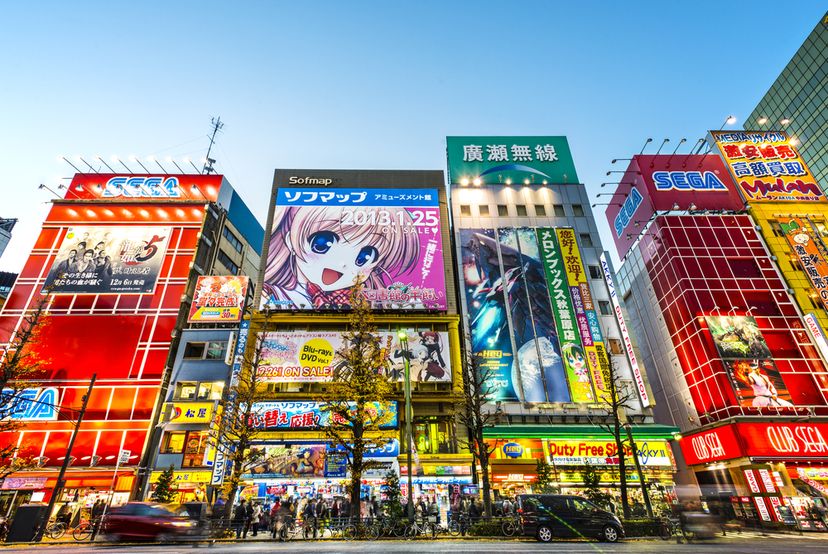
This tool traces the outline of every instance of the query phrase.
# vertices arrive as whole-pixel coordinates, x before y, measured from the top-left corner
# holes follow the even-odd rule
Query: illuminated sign
[[[347,425],[347,420],[341,422],[338,416],[325,409],[325,403],[310,401],[285,402],[275,401],[254,403],[253,408],[253,414],[249,423],[251,427],[259,429],[313,429],[326,427],[330,425],[332,420],[335,425]],[[379,429],[394,429],[398,426],[397,402],[366,402],[366,425],[370,425],[379,420]]]
[[[181,193],[178,178],[174,177],[164,177],[132,176],[130,177],[122,176],[110,178],[104,187],[102,197],[108,198],[121,197],[133,198],[140,197],[149,197],[154,198],[158,197],[177,198],[181,198]]]
[[[735,433],[735,426],[727,425],[722,427],[684,436],[679,442],[685,460],[688,465],[694,465],[703,463],[719,461],[741,457],[743,453]]]
[[[174,471],[173,475],[175,483],[197,483],[206,484],[211,482],[211,471],[207,470],[195,471]],[[150,478],[150,483],[157,483],[163,471],[152,471]]]
[[[828,265],[815,239],[816,234],[807,220],[799,218],[779,218],[779,224],[786,237],[793,252],[799,260],[803,270],[807,275],[813,288],[824,307],[828,310]]]
[[[554,460],[555,465],[562,466],[605,465],[615,465],[619,464],[617,446],[613,440],[548,439],[543,442],[549,457]],[[664,440],[641,440],[636,442],[636,452],[640,464],[647,467],[653,467],[657,466],[670,467],[675,466],[669,444]],[[632,458],[632,451],[626,443],[623,448],[628,459]]]
[[[723,157],[747,201],[788,201],[823,202],[827,199],[795,147],[790,141],[786,133],[774,131],[711,131],[711,135],[716,142]]]
[[[614,227],[617,237],[621,237],[623,232],[632,220],[632,218],[642,203],[643,198],[636,188],[632,187],[614,221]]]
[[[237,322],[241,320],[248,286],[249,278],[245,276],[199,276],[196,285],[188,317],[188,322]]]
[[[3,406],[0,412],[0,418],[24,421],[52,421],[57,420],[58,402],[58,388],[50,387],[48,388],[32,388],[15,391],[14,389],[3,389]]]
[[[748,469],[743,471],[744,474],[749,487],[752,493],[760,493],[762,492],[755,474],[754,470]]]
[[[504,444],[502,448],[504,455],[510,458],[519,458],[523,453],[523,447],[518,443],[512,442]]]
[[[177,202],[193,201],[205,203],[216,201],[224,180],[222,175],[178,174],[174,175],[166,174],[127,175],[112,173],[108,174],[98,173],[79,173],[74,176],[65,196],[66,199],[77,200],[91,200],[102,199],[110,201],[120,201]]]
[[[169,423],[180,423],[184,424],[195,423],[210,423],[212,420],[214,405],[212,402],[198,402],[194,403],[182,402],[168,403],[168,408],[170,411]]]
[[[699,172],[701,171],[658,171],[652,173],[652,178],[658,191],[674,190],[685,191],[727,190],[725,184],[711,171]]]
[[[680,441],[682,452],[687,463],[691,465],[737,458],[744,456],[773,459],[803,459],[828,458],[828,423],[746,423],[740,422],[685,436]]]

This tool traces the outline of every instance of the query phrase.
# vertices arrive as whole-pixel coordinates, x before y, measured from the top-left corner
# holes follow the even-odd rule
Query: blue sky
[[[51,197],[39,184],[54,188],[74,171],[56,156],[165,156],[201,158],[206,153],[210,116],[220,115],[226,125],[214,153],[223,172],[264,223],[274,167],[445,169],[445,135],[568,135],[580,178],[596,194],[612,159],[638,152],[647,137],[692,143],[733,113],[742,122],[825,12],[819,2],[531,2],[214,2],[72,2],[5,3],[0,34],[0,98],[4,109],[0,151],[6,179],[0,215],[20,219],[0,269],[18,272],[33,245]],[[602,210],[597,215],[606,249],[614,250]]]

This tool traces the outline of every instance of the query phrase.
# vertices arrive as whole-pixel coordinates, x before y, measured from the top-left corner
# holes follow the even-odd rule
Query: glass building
[[[825,14],[744,123],[746,129],[766,130],[773,129],[785,130],[799,141],[798,148],[803,158],[810,168],[817,182],[824,188],[828,182],[828,85],[828,18],[828,14]]]

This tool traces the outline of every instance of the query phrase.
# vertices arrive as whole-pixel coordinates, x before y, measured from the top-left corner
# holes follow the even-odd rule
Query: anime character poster
[[[755,318],[748,316],[717,316],[709,315],[705,317],[707,326],[722,359],[763,359],[772,357],[770,350],[762,335]]]
[[[260,451],[260,459],[249,469],[249,474],[258,477],[285,478],[298,478],[325,477],[326,461],[326,445],[300,444],[285,444],[279,445],[254,446],[253,449]]]
[[[792,399],[777,368],[772,360],[742,359],[724,361],[729,376],[741,406],[757,408],[776,407],[793,407]]]
[[[365,296],[373,308],[391,310],[443,310],[447,309],[439,203],[437,189],[360,189],[304,188],[278,188],[264,276],[262,308],[294,310],[338,310],[350,308],[350,290],[358,280],[362,283]]]
[[[514,401],[518,399],[512,377],[513,353],[505,297],[506,293],[515,283],[514,272],[505,276],[499,263],[497,243],[492,229],[459,229],[461,248],[461,269],[469,322],[471,349],[479,364],[493,375],[489,385],[494,401]]]
[[[115,294],[126,293],[149,294],[154,291],[171,232],[170,227],[146,226],[81,226],[68,229],[44,284],[44,291],[59,294]]]
[[[193,299],[188,316],[188,322],[236,322],[241,321],[249,280],[247,276],[199,276],[196,283]]]

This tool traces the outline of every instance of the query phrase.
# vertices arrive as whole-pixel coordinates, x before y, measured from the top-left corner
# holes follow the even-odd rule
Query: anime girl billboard
[[[439,204],[436,189],[373,189],[283,188],[278,190],[264,278],[262,308],[298,310],[348,310],[350,290],[357,281],[362,282],[367,299],[375,309],[406,310],[446,310],[446,300]]]

